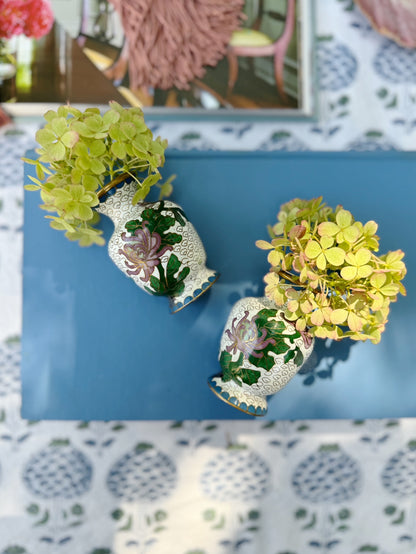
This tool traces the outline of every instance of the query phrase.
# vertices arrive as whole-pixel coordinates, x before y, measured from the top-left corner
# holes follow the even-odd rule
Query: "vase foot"
[[[206,269],[201,276],[197,287],[185,292],[178,297],[171,297],[170,302],[170,308],[172,313],[178,312],[201,296],[203,294],[216,282],[220,275],[218,272],[212,270]]]
[[[208,379],[208,385],[213,392],[223,401],[233,407],[250,415],[257,416],[264,416],[267,411],[267,400],[263,397],[252,393],[242,388],[230,381],[224,382],[220,376],[215,376]]]

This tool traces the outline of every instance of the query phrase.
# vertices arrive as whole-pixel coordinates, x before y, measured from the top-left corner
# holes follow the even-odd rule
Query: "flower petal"
[[[346,266],[341,269],[341,274],[342,278],[348,281],[351,281],[355,279],[357,275],[357,267],[351,266]]]
[[[355,255],[357,264],[358,265],[362,266],[366,264],[370,261],[371,257],[371,253],[368,249],[364,248],[362,248],[357,251]]]
[[[382,287],[381,292],[384,296],[395,296],[399,293],[399,288],[398,284],[394,283],[389,284]]]
[[[266,250],[273,249],[273,245],[271,243],[264,240],[257,240],[255,244],[256,244],[257,247],[263,250]]]
[[[339,228],[337,224],[332,222],[323,222],[319,224],[318,228],[318,232],[320,236],[333,236],[337,234],[339,230]]]
[[[310,259],[315,259],[322,251],[320,244],[316,241],[310,240],[312,241],[309,241],[305,249],[305,255]]]
[[[378,224],[374,221],[370,220],[372,221],[368,221],[364,226],[364,234],[367,236],[372,236],[376,233],[378,228]]]
[[[375,273],[371,276],[370,281],[370,283],[374,288],[379,289],[385,284],[387,278],[385,273]]]
[[[367,265],[363,265],[358,268],[358,273],[357,271],[358,278],[365,278],[369,277],[372,273],[373,272],[373,268],[371,266]]]
[[[326,258],[324,253],[320,253],[316,260],[317,267],[321,270],[325,270],[326,268]]]
[[[320,326],[324,323],[324,318],[323,313],[319,310],[315,310],[317,311],[312,312],[310,318],[310,320],[313,325]]]
[[[332,323],[337,325],[341,324],[345,322],[348,316],[348,311],[344,309],[337,309],[332,311],[331,316],[330,318]]]
[[[341,209],[337,214],[336,217],[336,221],[340,227],[344,229],[344,228],[349,227],[352,223],[353,220],[350,212],[346,210]]]
[[[343,237],[345,241],[351,244],[355,242],[358,238],[360,234],[360,231],[354,226],[349,226],[343,230]]]
[[[269,251],[268,258],[267,258],[270,265],[275,266],[280,265],[280,263],[282,259],[282,255],[279,251],[275,250],[274,250],[270,252]]]
[[[338,247],[334,247],[325,251],[325,256],[329,263],[335,266],[339,266],[343,264],[345,257],[345,251]]]
[[[352,312],[350,312],[347,319],[350,330],[354,332],[358,332],[362,329],[363,325],[363,320],[358,316]]]

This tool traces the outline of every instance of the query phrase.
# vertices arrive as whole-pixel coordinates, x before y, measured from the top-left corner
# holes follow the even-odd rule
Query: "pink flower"
[[[23,10],[24,0],[0,0],[0,38],[8,39],[14,36],[23,33],[25,19]]]
[[[138,275],[142,270],[144,274],[140,279],[144,282],[149,281],[154,269],[160,262],[160,258],[167,250],[172,250],[172,246],[166,244],[160,251],[161,241],[161,236],[157,233],[151,234],[147,226],[142,229],[138,228],[135,232],[133,236],[127,237],[126,233],[122,233],[122,238],[126,244],[123,249],[119,249],[119,254],[126,257],[125,263],[128,275]]]
[[[48,0],[28,0],[24,3],[27,7],[27,17],[25,23],[24,34],[29,37],[40,38],[45,35],[51,30],[54,20],[53,12]]]
[[[24,34],[29,37],[40,38],[49,32],[54,22],[54,18],[52,9],[48,0],[0,0],[0,39],[8,39],[16,35]]]
[[[256,358],[261,358],[263,353],[255,351],[260,351],[270,344],[275,344],[275,340],[272,338],[265,340],[268,332],[264,329],[260,329],[259,330],[255,322],[258,316],[254,316],[251,320],[248,320],[249,311],[244,311],[244,317],[236,324],[237,318],[233,318],[231,331],[228,329],[225,331],[228,337],[232,341],[231,345],[226,346],[226,350],[230,353],[239,351],[243,353],[245,358],[252,356]]]

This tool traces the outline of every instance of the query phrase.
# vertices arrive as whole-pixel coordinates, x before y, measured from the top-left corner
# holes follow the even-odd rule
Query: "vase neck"
[[[137,189],[136,184],[133,180],[128,182],[123,182],[118,185],[106,193],[100,200],[100,204],[96,207],[96,211],[108,216],[114,221],[114,214],[118,211],[124,212],[131,206],[133,197]]]

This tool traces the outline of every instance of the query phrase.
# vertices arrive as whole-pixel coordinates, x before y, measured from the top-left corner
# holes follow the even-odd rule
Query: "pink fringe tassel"
[[[215,66],[225,54],[227,45],[233,31],[239,27],[244,16],[242,10],[245,0],[110,0],[119,12],[129,47],[129,74],[131,87],[151,86],[162,89],[174,87],[181,89],[189,89],[189,83],[195,78],[204,76],[206,66]]]

